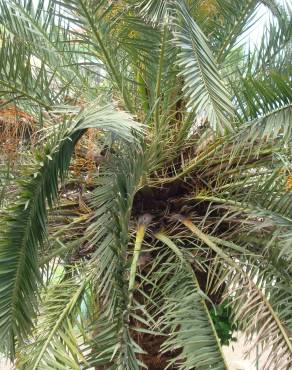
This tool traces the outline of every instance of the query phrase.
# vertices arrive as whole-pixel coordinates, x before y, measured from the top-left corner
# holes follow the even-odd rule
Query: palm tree
[[[52,1],[0,0],[0,28],[1,134],[4,139],[1,144],[0,293],[0,347],[22,369],[157,369],[228,369],[222,350],[222,339],[216,325],[216,307],[226,301],[232,313],[232,321],[264,350],[271,349],[264,369],[288,369],[291,364],[292,297],[291,282],[292,235],[291,150],[292,122],[289,53],[291,38],[290,16],[286,7],[271,0],[139,0],[56,0]],[[264,6],[273,14],[257,47],[249,48],[244,41],[248,28],[258,21],[257,9]],[[12,131],[15,139],[12,151],[8,144]]]

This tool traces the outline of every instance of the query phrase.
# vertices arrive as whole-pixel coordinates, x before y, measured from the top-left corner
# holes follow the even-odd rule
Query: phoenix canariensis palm
[[[29,119],[29,134],[24,138],[16,129],[17,145],[13,159],[5,153],[5,141],[1,147],[0,292],[0,349],[9,355],[20,369],[157,369],[228,369],[211,312],[219,303],[227,301],[238,328],[254,339],[261,349],[270,351],[264,369],[289,369],[292,357],[291,331],[292,327],[291,276],[292,240],[291,147],[292,122],[289,55],[291,46],[290,10],[272,0],[209,0],[145,0],[141,1],[67,0],[50,1],[0,0],[0,27],[1,135],[5,137],[5,111],[13,109]],[[257,8],[264,5],[272,15],[259,46],[249,50],[242,41],[249,27],[257,21]]]

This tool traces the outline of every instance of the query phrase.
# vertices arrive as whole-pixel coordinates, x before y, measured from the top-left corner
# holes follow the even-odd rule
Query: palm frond
[[[162,351],[166,352],[170,351],[174,352],[179,351],[177,355],[173,357],[168,366],[173,364],[177,365],[179,369],[188,369],[192,367],[218,369],[228,369],[222,352],[220,343],[206,304],[204,295],[201,290],[199,284],[190,264],[185,258],[183,254],[170,238],[159,232],[156,237],[168,246],[176,256],[175,270],[172,277],[165,283],[162,289],[166,297],[166,301],[161,309],[163,315],[161,319],[166,331],[172,334],[165,341],[162,346]]]
[[[168,16],[170,11],[171,1],[167,1],[147,0],[141,0],[136,6],[140,13],[146,20],[151,22],[154,24],[162,25]]]
[[[127,253],[129,245],[129,236],[128,231],[131,206],[142,177],[146,170],[144,162],[144,157],[139,146],[132,154],[128,160],[124,160],[118,166],[118,171],[116,175],[116,180],[114,184],[114,194],[119,194],[115,201],[112,216],[116,223],[116,228],[114,234],[115,238],[114,251],[117,257],[117,264],[115,267],[115,272],[117,283],[121,288],[115,291],[117,295],[116,308],[116,314],[118,318],[119,338],[118,350],[115,362],[118,367],[128,369],[139,369],[139,360],[137,355],[141,350],[136,343],[130,332],[129,322],[132,312],[132,306],[129,300],[131,295],[129,291],[130,287],[126,279]],[[133,174],[129,179],[127,175],[129,173]]]
[[[261,41],[258,47],[256,47],[254,51],[250,51],[250,55],[247,59],[247,63],[244,67],[246,71],[253,71],[254,76],[264,72],[268,73],[270,71],[286,71],[289,67],[289,45],[291,37],[290,18],[287,14],[280,24],[272,20],[266,27]]]
[[[291,125],[291,113],[292,115],[291,103],[269,112],[255,120],[242,127],[238,134],[237,134],[239,145],[248,145],[250,146],[257,145],[259,152],[264,142],[278,141],[282,141],[284,145],[288,143],[291,137],[292,128]]]
[[[181,70],[180,74],[184,77],[184,87],[183,89],[188,100],[188,105],[198,113],[196,114],[206,116],[212,128],[222,133],[226,130],[232,129],[233,106],[228,93],[221,78],[213,56],[204,35],[195,21],[190,15],[185,4],[181,2],[177,4],[178,19],[174,21],[176,28],[174,35],[174,43],[180,50],[177,62]]]
[[[16,205],[9,207],[7,216],[1,219],[2,226],[5,233],[1,235],[1,245],[0,252],[3,263],[0,272],[2,277],[1,294],[1,304],[0,317],[1,337],[13,354],[14,350],[14,342],[16,337],[21,343],[29,333],[36,308],[36,300],[37,284],[41,280],[38,268],[38,249],[46,236],[46,222],[47,218],[46,201],[50,207],[58,196],[58,187],[59,179],[63,180],[69,165],[74,147],[87,128],[92,127],[113,131],[118,135],[126,140],[135,139],[135,135],[132,130],[135,126],[139,130],[139,124],[135,125],[129,116],[124,113],[116,113],[109,107],[100,109],[90,106],[86,115],[86,110],[82,110],[72,122],[60,128],[57,132],[50,136],[45,148],[45,155],[39,160],[40,168],[32,176],[32,178],[23,183],[20,195]],[[13,249],[14,253],[10,254]]]
[[[234,299],[236,319],[240,317],[240,324],[250,337],[255,339],[256,343],[260,345],[263,352],[267,349],[268,355],[264,365],[267,368],[286,369],[291,362],[292,351],[292,347],[290,335],[292,325],[291,320],[291,292],[287,285],[276,278],[274,273],[269,276],[264,276],[264,272],[260,271],[251,264],[248,265],[243,276],[238,275],[233,278],[234,290],[235,295]]]
[[[215,38],[215,43],[217,51],[216,59],[219,64],[223,63],[225,59],[233,48],[235,47],[239,37],[247,31],[250,26],[254,23],[254,12],[257,7],[258,3],[257,1],[251,0],[245,2],[239,1],[235,1],[231,3],[223,0],[218,2],[218,6],[222,11],[222,17],[224,20],[223,22],[216,19],[212,24],[211,22],[211,27],[216,27],[218,30],[214,36],[212,35],[210,36]]]
[[[52,93],[51,88],[52,78],[48,76],[45,70],[45,66],[41,63],[39,67],[34,67],[32,60],[32,55],[31,50],[19,43],[9,39],[6,33],[1,33],[1,47],[0,51],[1,55],[0,71],[1,87],[0,91],[1,97],[9,102],[12,96],[14,96],[16,101],[20,101],[24,102],[28,101],[32,106],[33,102],[37,107],[42,107],[48,109],[55,100],[57,96]],[[28,112],[33,111],[30,106],[27,110]],[[28,104],[24,105],[27,109]]]
[[[125,107],[129,112],[133,112],[132,104],[128,90],[128,86],[127,81],[124,77],[121,68],[123,68],[122,57],[119,52],[120,46],[115,38],[113,38],[111,30],[115,23],[117,17],[113,17],[112,22],[109,22],[111,13],[114,8],[114,4],[109,4],[108,2],[102,1],[97,4],[93,1],[79,0],[70,1],[66,0],[58,1],[60,8],[60,16],[67,22],[74,22],[78,27],[73,33],[83,47],[83,52],[91,56],[93,59],[102,61],[102,66],[106,71],[110,77],[112,82],[119,92],[124,101]]]
[[[36,308],[36,298],[37,284],[42,280],[38,270],[37,253],[38,245],[41,244],[46,234],[46,199],[50,205],[57,197],[59,173],[62,177],[67,169],[74,146],[79,137],[75,134],[72,141],[63,141],[58,151],[51,147],[43,159],[44,165],[32,179],[23,184],[21,193],[17,203],[8,210],[8,215],[1,222],[5,233],[1,235],[1,245],[0,249],[2,265],[1,272],[1,337],[13,357],[15,339],[22,343],[30,331],[33,321]]]
[[[234,93],[234,96],[239,108],[238,115],[244,121],[252,120],[291,103],[291,93],[289,90],[289,78],[287,74],[280,73],[271,71],[268,75],[270,79],[266,79],[262,74],[258,77],[254,77],[250,74],[241,77],[236,81],[230,83],[231,86]],[[237,88],[241,85],[241,89]]]
[[[77,68],[78,61],[77,54],[77,46],[71,39],[69,27],[63,24],[57,13],[57,8],[51,1],[46,7],[43,2],[39,2],[36,9],[28,4],[23,4],[15,2],[9,2],[1,1],[0,5],[1,13],[0,21],[3,27],[3,31],[1,35],[2,45],[2,60],[7,62],[6,53],[10,52],[9,61],[12,56],[16,61],[7,65],[15,68],[11,71],[3,64],[3,74],[6,71],[4,82],[11,88],[11,93],[21,91],[29,95],[30,90],[36,94],[42,86],[41,92],[37,95],[39,100],[42,101],[42,97],[47,98],[44,102],[47,106],[53,103],[60,103],[66,95],[76,96],[77,91],[80,99],[80,92],[86,94],[85,89],[90,90],[84,69]],[[48,99],[48,94],[52,94],[53,90],[56,95]],[[29,65],[33,76],[29,77]],[[31,83],[29,78],[35,79]],[[25,99],[30,96],[24,96]]]
[[[91,353],[86,358],[89,363],[95,366],[99,365],[112,366],[112,368],[137,369],[143,365],[139,358],[139,354],[144,353],[133,336],[130,323],[131,317],[135,312],[135,303],[132,299],[133,289],[128,280],[128,256],[131,245],[128,232],[130,212],[133,199],[141,181],[143,174],[146,170],[140,145],[136,142],[126,148],[120,148],[123,155],[117,156],[113,155],[110,168],[105,169],[103,180],[93,193],[91,203],[95,210],[95,214],[88,229],[88,234],[90,238],[90,242],[96,244],[96,251],[93,256],[93,260],[96,266],[95,279],[101,310],[101,316],[92,325],[98,328],[96,334],[92,338]],[[136,269],[132,272],[133,278],[136,274]]]
[[[244,291],[240,297],[240,302],[235,298],[237,306],[238,317],[241,317],[241,321],[242,327],[248,332],[253,334],[255,330],[260,334],[258,339],[262,344],[266,344],[270,340],[274,344],[268,359],[269,365],[278,368],[284,369],[291,360],[292,346],[288,333],[291,326],[291,313],[289,301],[290,297],[286,284],[281,285],[281,278],[279,282],[280,286],[275,287],[275,273],[265,277],[257,268],[251,269],[240,265],[239,261],[235,261],[212,241],[209,236],[203,233],[193,224],[186,219],[181,221],[200,239],[214,251],[220,259],[229,265],[234,272],[234,277],[232,274],[231,281],[240,292]],[[284,290],[279,294],[279,288]],[[264,318],[260,323],[259,318]],[[245,288],[249,289],[247,294]],[[225,273],[223,278],[226,279]],[[264,305],[265,311],[262,310]]]
[[[50,368],[59,369],[63,368],[80,369],[79,364],[83,362],[84,358],[81,350],[78,350],[77,336],[78,332],[73,329],[78,319],[78,315],[88,282],[86,276],[83,281],[76,281],[76,278],[66,279],[53,285],[49,287],[42,302],[36,328],[33,334],[33,339],[25,346],[21,350],[17,357],[18,365],[27,369],[45,369]]]

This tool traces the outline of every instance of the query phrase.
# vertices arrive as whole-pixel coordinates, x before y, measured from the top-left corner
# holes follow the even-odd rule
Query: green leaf
[[[219,74],[219,71],[211,51],[207,43],[206,38],[199,27],[191,16],[184,2],[177,2],[177,18],[173,21],[176,27],[174,34],[174,44],[180,49],[177,62],[181,70],[180,74],[184,79],[184,86],[183,90],[188,101],[188,106],[196,111],[197,115],[207,118],[212,128],[217,131],[222,133],[228,130],[232,130],[234,109],[223,81]]]
[[[29,370],[44,369],[53,368],[58,370],[62,366],[72,369],[80,369],[79,365],[84,359],[82,353],[78,348],[77,337],[78,332],[73,330],[73,328],[77,321],[82,300],[85,293],[86,286],[88,283],[86,276],[82,282],[74,279],[65,279],[49,287],[42,301],[38,317],[37,326],[33,334],[33,339],[23,347],[17,357],[18,364]]]
[[[194,367],[216,369],[228,369],[221,349],[221,345],[214,326],[208,309],[204,299],[200,293],[200,288],[195,274],[191,266],[185,258],[180,250],[170,238],[161,233],[157,233],[156,237],[168,246],[183,264],[179,265],[175,259],[173,276],[165,282],[162,290],[166,292],[166,303],[161,309],[163,316],[162,321],[165,326],[165,330],[171,333],[162,345],[163,352],[174,351],[181,349],[179,355],[174,355],[169,364],[176,364],[179,369],[186,370]]]
[[[46,203],[51,206],[58,196],[58,182],[63,180],[69,165],[74,148],[76,144],[87,128],[92,127],[110,131],[126,141],[136,141],[136,135],[134,131],[134,127],[139,131],[139,124],[134,124],[130,116],[122,112],[114,112],[111,107],[98,108],[94,105],[90,105],[87,110],[83,108],[71,123],[60,126],[57,132],[49,135],[46,151],[37,177],[33,177],[25,181],[21,187],[21,192],[15,205],[9,208],[7,217],[1,220],[1,227],[4,231],[0,238],[0,264],[0,332],[1,338],[13,357],[15,341],[23,342],[30,332],[36,311],[36,305],[38,285],[41,279],[38,267],[38,249],[42,244],[46,235],[47,214]],[[67,108],[61,112],[69,113]]]

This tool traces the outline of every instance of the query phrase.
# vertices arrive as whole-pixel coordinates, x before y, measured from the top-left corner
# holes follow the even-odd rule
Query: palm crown
[[[145,0],[141,1],[65,0],[52,1],[0,0],[0,67],[2,118],[0,129],[3,138],[1,171],[0,300],[0,335],[2,348],[22,369],[85,369],[91,367],[113,369],[227,369],[220,340],[210,312],[222,301],[228,302],[234,322],[264,349],[272,349],[265,365],[267,369],[287,369],[291,363],[292,349],[291,273],[292,217],[291,184],[291,93],[289,89],[289,51],[291,31],[287,9],[272,1],[186,0]],[[261,2],[274,14],[257,49],[249,50],[237,42],[256,19],[256,11]],[[14,150],[8,150],[8,143],[15,137]]]

